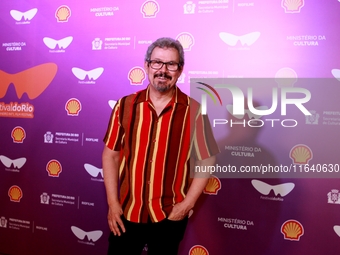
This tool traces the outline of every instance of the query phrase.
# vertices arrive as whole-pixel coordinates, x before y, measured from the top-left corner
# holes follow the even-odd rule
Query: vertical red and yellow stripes
[[[173,98],[158,117],[152,103],[148,98],[148,90],[144,90],[132,95],[123,98],[118,101],[113,111],[104,141],[108,148],[121,151],[120,168],[120,198],[126,219],[133,222],[146,222],[149,215],[154,223],[163,220],[171,212],[173,205],[182,201],[189,187],[190,179],[190,164],[191,148],[194,149],[198,159],[203,159],[219,152],[205,137],[205,129],[208,124],[198,111],[199,107],[197,101],[195,106],[197,110],[193,119],[190,108],[191,102],[189,97],[183,93],[177,87]]]

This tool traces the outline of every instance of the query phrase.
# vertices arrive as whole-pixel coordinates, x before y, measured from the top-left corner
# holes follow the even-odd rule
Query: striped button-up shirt
[[[175,204],[183,201],[191,183],[190,172],[195,160],[205,159],[220,152],[213,137],[207,117],[200,114],[199,104],[175,87],[174,96],[158,116],[149,97],[149,88],[120,99],[113,109],[104,141],[107,147],[116,151],[120,151],[119,170],[120,198],[125,218],[133,222],[146,222],[149,216],[153,222],[159,222],[168,216]]]

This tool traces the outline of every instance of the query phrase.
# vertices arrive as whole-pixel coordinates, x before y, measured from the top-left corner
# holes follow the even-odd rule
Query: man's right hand
[[[120,236],[121,235],[121,231],[125,233],[125,230],[126,232],[122,219],[121,221],[121,216],[123,213],[122,207],[121,206],[119,203],[119,202],[109,206],[108,219],[108,223],[111,231],[116,235]]]

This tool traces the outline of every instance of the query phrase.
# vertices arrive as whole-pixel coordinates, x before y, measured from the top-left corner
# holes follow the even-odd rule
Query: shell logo
[[[142,5],[140,10],[143,15],[143,18],[156,18],[156,16],[160,9],[159,4],[155,1],[145,1]]]
[[[207,249],[203,246],[199,245],[196,245],[192,247],[189,252],[189,255],[209,255],[209,253]]]
[[[221,188],[221,182],[218,177],[217,177],[213,175],[209,178],[209,180],[206,186],[203,191],[204,194],[215,195],[217,195],[218,192]]]
[[[67,115],[72,116],[78,116],[80,111],[81,111],[82,107],[81,103],[78,99],[74,98],[72,98],[68,100],[65,105],[65,109],[67,113]]]
[[[301,8],[304,6],[304,0],[282,0],[281,5],[285,10],[285,13],[300,13]]]
[[[146,79],[146,75],[144,69],[140,67],[136,66],[137,67],[133,67],[128,73],[128,79],[130,80],[130,84],[133,85],[142,85],[144,80]]]
[[[313,158],[313,154],[311,149],[306,145],[302,144],[299,144],[295,146],[290,150],[290,157],[292,160],[294,164],[308,164],[309,161]]]
[[[68,20],[71,15],[71,10],[68,6],[64,5],[60,6],[56,11],[55,16],[57,20],[57,22],[68,22]]]
[[[181,44],[183,48],[184,51],[191,51],[191,49],[194,44],[195,43],[194,38],[191,34],[187,32],[182,32],[184,33],[180,33],[176,38]]]
[[[61,164],[58,160],[52,159],[54,160],[50,160],[47,164],[46,167],[46,171],[47,171],[49,176],[54,177],[59,177],[60,173],[62,172],[62,168]]]
[[[288,220],[282,224],[281,229],[281,233],[284,235],[284,239],[294,241],[299,241],[300,237],[304,234],[304,229],[301,223],[295,220]]]
[[[25,131],[22,127],[18,126],[16,127],[12,130],[11,135],[12,138],[14,143],[23,143],[23,141],[26,137],[26,135]]]
[[[20,187],[15,185],[14,185],[10,187],[8,191],[8,194],[10,198],[10,201],[15,202],[20,202],[21,198],[23,197],[23,193]]]

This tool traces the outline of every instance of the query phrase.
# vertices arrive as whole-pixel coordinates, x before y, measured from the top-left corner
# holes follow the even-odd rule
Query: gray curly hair
[[[184,51],[182,46],[180,42],[171,38],[167,37],[162,37],[164,38],[160,38],[155,41],[148,47],[145,57],[145,61],[148,62],[150,61],[151,55],[154,48],[158,47],[163,49],[166,48],[173,48],[177,50],[179,54],[179,64],[181,69],[183,68],[184,64]]]

